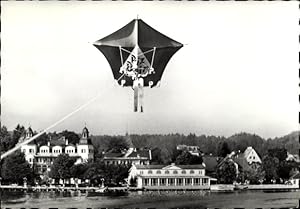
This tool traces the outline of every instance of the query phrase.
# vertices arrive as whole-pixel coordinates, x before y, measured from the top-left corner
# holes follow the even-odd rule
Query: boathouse
[[[196,165],[178,165],[172,164],[170,165],[132,165],[131,169],[130,169],[128,178],[129,182],[135,179],[137,188],[153,189],[154,190],[171,190],[184,189],[189,190],[206,189],[210,189],[210,182],[211,178],[205,175],[205,169],[204,165],[200,164]]]

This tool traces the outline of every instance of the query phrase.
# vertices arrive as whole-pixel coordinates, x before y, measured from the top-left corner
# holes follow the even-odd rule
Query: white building
[[[211,178],[205,175],[205,167],[202,165],[178,165],[172,164],[170,165],[132,165],[129,174],[128,180],[136,179],[137,188],[154,189],[162,190],[183,189],[195,190],[202,189],[210,189],[210,182]]]
[[[76,159],[75,164],[82,163],[89,161],[94,159],[94,148],[89,137],[89,130],[85,127],[82,132],[82,135],[80,139],[79,144],[74,145],[68,143],[68,139],[62,137],[56,140],[51,140],[45,145],[39,146],[33,141],[25,145],[21,146],[21,150],[25,155],[26,160],[28,161],[30,165],[34,167],[35,172],[42,175],[49,171],[50,171],[50,167],[53,163],[53,162],[59,155],[64,153]],[[20,143],[32,137],[34,133],[30,127],[26,130],[26,134],[24,137],[20,138],[19,143]]]
[[[149,165],[152,158],[151,151],[150,149],[143,149],[129,148],[126,152],[122,153],[111,153],[109,152],[104,154],[103,161],[104,159],[105,164],[110,164],[119,165],[123,164],[124,165],[133,165],[131,164],[140,165]]]
[[[250,166],[252,164],[255,163],[261,164],[262,162],[259,156],[255,150],[255,149],[250,146],[251,147],[247,147],[247,148],[244,152],[244,157],[247,161]]]
[[[187,151],[191,154],[197,156],[198,156],[202,155],[202,151],[201,153],[200,148],[199,146],[190,146],[182,144],[181,145],[177,145],[176,149],[178,150]]]

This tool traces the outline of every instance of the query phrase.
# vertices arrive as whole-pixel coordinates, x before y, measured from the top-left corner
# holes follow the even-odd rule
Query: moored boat
[[[211,191],[233,191],[235,187],[234,185],[228,184],[214,184],[216,185],[211,185],[210,188]]]
[[[108,191],[108,187],[102,187],[96,190],[95,191],[95,192],[100,193],[107,193]]]

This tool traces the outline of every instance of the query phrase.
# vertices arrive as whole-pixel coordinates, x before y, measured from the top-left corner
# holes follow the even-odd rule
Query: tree
[[[129,147],[129,146],[126,140],[122,137],[112,137],[109,142],[108,145],[108,151],[119,153],[120,153],[124,150],[128,149]]]
[[[130,168],[130,166],[124,165],[107,165],[102,162],[95,162],[90,164],[88,168],[84,174],[85,179],[90,179],[92,183],[97,185],[101,183],[102,179],[104,179],[106,185],[113,184],[118,184],[118,183],[123,181],[124,179],[128,177],[128,173]]]
[[[84,179],[84,175],[86,171],[88,168],[88,164],[86,163],[82,164],[74,164],[70,169],[70,171],[71,177],[75,178]]]
[[[10,144],[12,141],[11,135],[9,133],[6,127],[4,126],[2,126],[0,132],[0,152],[4,152],[8,150],[8,149],[11,145]]]
[[[263,170],[265,173],[265,178],[267,183],[269,183],[272,181],[270,180],[276,179],[278,178],[277,171],[277,167],[278,169],[279,162],[278,158],[267,155],[263,157],[262,162],[262,166]]]
[[[231,151],[227,143],[228,142],[222,141],[224,142],[219,143],[218,150],[217,155],[218,153],[218,156],[222,157],[226,157],[228,153],[229,155],[231,152]]]
[[[79,143],[80,138],[79,135],[74,132],[66,130],[60,133],[60,135],[64,136],[67,140],[68,138],[68,142],[74,144],[74,145],[78,143]]]
[[[1,170],[1,176],[3,179],[3,181],[5,181],[9,183],[15,183],[22,184],[23,180],[26,176],[28,183],[32,183],[34,178],[33,171],[28,163],[25,158],[24,153],[20,152],[21,151],[16,151],[16,152],[10,155],[6,158],[4,160]]]
[[[279,161],[280,162],[285,161],[287,157],[287,150],[284,148],[272,148],[274,149],[269,149],[268,151],[268,155],[272,157],[276,157]]]
[[[284,180],[288,180],[290,176],[290,172],[291,172],[293,167],[294,167],[292,162],[283,161],[279,163],[278,169],[277,171],[278,177]]]
[[[251,184],[258,184],[265,179],[265,172],[261,169],[263,168],[259,167],[255,169],[253,168],[248,169],[240,173],[238,177],[240,181],[241,182],[245,182],[247,179],[250,183]]]
[[[236,179],[236,168],[233,162],[229,161],[225,161],[222,166],[217,169],[217,178],[219,183],[230,184],[232,184]]]
[[[62,180],[68,179],[72,177],[71,172],[71,167],[74,165],[75,161],[73,158],[69,157],[69,155],[65,154],[60,154],[54,161],[51,167],[51,170],[49,174],[49,177],[55,179],[64,179]]]
[[[103,162],[93,162],[88,164],[87,169],[84,174],[84,178],[87,179],[89,179],[91,183],[95,184],[99,184],[101,183],[101,179],[105,177],[105,170],[104,168],[105,166]]]
[[[18,124],[16,128],[13,131],[11,144],[10,142],[8,149],[10,149],[14,147],[18,142],[22,135],[23,136],[24,136],[26,132],[25,128],[23,128],[25,127]]]
[[[163,161],[161,157],[162,155],[161,149],[157,147],[151,150],[152,159],[151,162],[153,164],[163,164]]]
[[[182,165],[187,165],[202,164],[203,160],[201,156],[196,156],[191,154],[187,151],[183,151],[176,159],[175,164]]]
[[[39,146],[46,145],[49,139],[49,138],[48,134],[44,133],[36,139],[36,141]]]

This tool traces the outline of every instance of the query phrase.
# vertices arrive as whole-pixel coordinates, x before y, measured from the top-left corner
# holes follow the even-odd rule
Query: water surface
[[[62,209],[69,208],[138,208],[220,208],[295,208],[298,206],[300,197],[300,191],[280,192],[248,191],[222,192],[198,191],[177,192],[173,191],[166,192],[151,191],[143,192],[131,192],[125,195],[119,196],[104,196],[94,193],[66,192],[37,192],[33,193],[7,192],[1,194],[1,208],[37,208],[41,209],[56,208]]]

